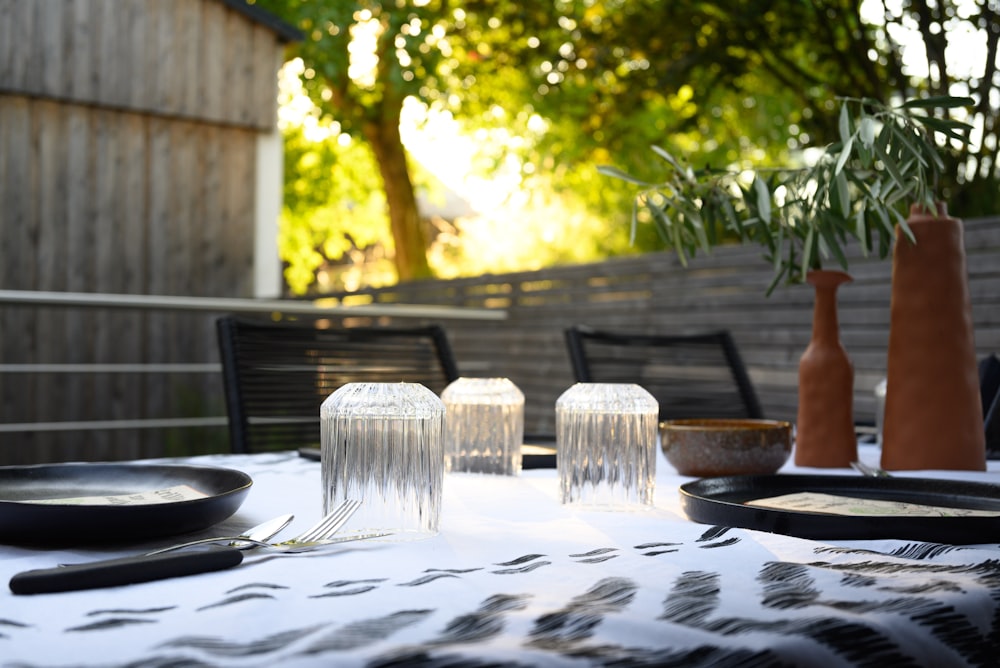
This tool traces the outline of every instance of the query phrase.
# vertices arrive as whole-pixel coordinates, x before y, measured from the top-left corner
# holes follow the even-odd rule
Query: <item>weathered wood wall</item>
[[[0,92],[7,95],[34,97],[163,116],[173,116],[222,125],[234,125],[270,132],[276,125],[276,72],[281,62],[281,44],[289,35],[276,24],[254,20],[250,9],[236,10],[237,3],[211,0],[0,0]]]
[[[253,290],[256,160],[260,135],[276,132],[277,75],[288,34],[235,3],[217,0],[0,0],[0,289],[248,297]],[[213,330],[203,319],[139,313],[11,307],[0,309],[0,364],[118,363],[215,361]],[[208,374],[173,375],[168,379],[132,374],[0,375],[0,422],[158,417],[203,410],[218,414],[218,379]],[[165,448],[168,437],[156,432],[109,431],[86,436],[86,448],[97,457],[136,456]],[[78,434],[5,434],[6,447],[53,458],[80,451]]]

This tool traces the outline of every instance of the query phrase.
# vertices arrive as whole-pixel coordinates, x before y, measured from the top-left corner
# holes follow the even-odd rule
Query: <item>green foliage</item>
[[[581,240],[578,246],[606,254],[661,247],[656,225],[637,226],[634,247],[619,244],[617,230],[626,227],[633,191],[627,184],[600,178],[593,165],[612,163],[646,183],[657,178],[647,147],[658,142],[688,163],[734,171],[786,166],[801,148],[841,142],[837,96],[891,101],[917,96],[974,95],[978,100],[964,119],[983,130],[983,141],[941,154],[940,193],[959,216],[992,213],[998,208],[1000,164],[992,155],[1000,128],[994,101],[997,94],[995,62],[976,73],[955,73],[951,36],[997,23],[987,0],[943,0],[930,7],[911,2],[873,22],[857,0],[609,0],[602,2],[491,0],[430,0],[421,3],[362,0],[250,0],[302,29],[307,38],[290,52],[306,61],[303,85],[325,116],[362,143],[385,135],[397,123],[403,98],[417,98],[432,110],[452,112],[469,131],[503,129],[523,141],[486,146],[477,167],[485,175],[514,155],[523,167],[523,189],[538,190],[537,201],[571,201],[606,221],[614,242],[602,243],[595,228],[595,243]],[[351,76],[351,35],[377,24],[380,36],[372,48],[379,65],[371,76]],[[907,28],[917,31],[930,66],[928,76],[914,74],[905,61],[896,35]],[[822,235],[793,247],[821,258],[837,249]],[[314,233],[299,235],[300,255],[310,258],[323,241]],[[745,231],[717,222],[705,235],[738,240]],[[509,232],[532,246],[538,236],[512,220]],[[999,33],[986,31],[987,51],[997,45]],[[567,226],[563,236],[577,240],[582,230]],[[872,248],[881,247],[876,228],[872,228]],[[297,219],[305,224],[311,217],[302,209]],[[760,181],[774,190],[774,175]],[[352,218],[337,217],[344,225],[354,226]]]
[[[848,264],[844,248],[849,241],[857,241],[866,255],[875,247],[882,258],[888,253],[896,225],[913,238],[904,220],[911,203],[934,212],[938,198],[938,181],[946,168],[934,136],[965,143],[972,128],[966,123],[924,113],[928,110],[951,109],[974,104],[969,98],[942,97],[912,100],[894,108],[870,99],[843,99],[839,116],[839,141],[826,146],[812,165],[746,170],[696,169],[663,148],[653,146],[653,153],[666,165],[666,179],[654,185],[613,166],[599,167],[599,172],[642,187],[636,198],[632,223],[633,234],[640,220],[639,212],[645,209],[666,243],[675,249],[683,264],[698,251],[709,252],[726,235],[763,246],[764,257],[774,265],[775,273],[769,292],[781,281],[801,282],[806,272],[831,258],[845,270]]]
[[[329,262],[339,260],[352,248],[363,249],[390,238],[385,211],[385,198],[377,178],[377,173],[372,156],[365,145],[353,141],[345,145],[334,140],[312,141],[306,138],[301,127],[291,127],[284,132],[285,164],[284,206],[279,235],[279,254],[285,265],[285,279],[292,293],[303,294],[315,281],[316,271]]]

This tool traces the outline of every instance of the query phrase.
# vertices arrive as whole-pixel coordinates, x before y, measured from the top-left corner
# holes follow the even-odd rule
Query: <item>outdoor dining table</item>
[[[692,479],[680,476],[659,455],[654,508],[641,512],[584,511],[560,504],[555,469],[524,470],[519,477],[446,474],[440,533],[422,540],[375,539],[293,556],[252,551],[238,567],[216,572],[112,588],[26,596],[0,592],[0,664],[13,667],[116,666],[764,666],[995,666],[1000,659],[1000,535],[983,535],[980,543],[957,545],[910,540],[811,540],[773,533],[692,522],[684,514],[677,488]],[[253,486],[239,510],[221,524],[196,532],[195,536],[233,534],[283,512],[296,515],[288,536],[309,525],[322,514],[320,463],[289,452],[243,455],[212,455],[156,462],[234,468],[251,475]],[[0,576],[6,584],[17,572],[144,551],[179,541],[177,536],[104,547],[49,548],[0,544]],[[899,474],[1000,483],[1000,461],[987,472],[923,471]],[[781,473],[831,473],[786,465]]]

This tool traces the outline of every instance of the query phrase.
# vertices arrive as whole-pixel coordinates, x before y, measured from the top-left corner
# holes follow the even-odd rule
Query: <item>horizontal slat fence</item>
[[[681,333],[724,327],[733,333],[769,418],[795,419],[797,364],[811,333],[813,294],[809,286],[780,287],[769,297],[764,294],[771,272],[754,247],[724,247],[683,267],[671,253],[655,253],[597,263],[464,279],[423,281],[339,296],[345,303],[414,304],[505,309],[507,319],[493,321],[379,316],[329,317],[342,326],[411,324],[437,321],[446,327],[463,376],[509,376],[526,395],[526,432],[553,434],[555,400],[573,382],[562,331],[576,323],[614,330]],[[6,363],[20,360],[54,364],[108,361],[113,351],[119,360],[155,364],[217,364],[213,323],[216,313],[129,313],[126,309],[95,313],[49,307],[0,307],[4,347],[14,339],[26,358],[3,356]],[[202,368],[170,374],[70,374],[56,385],[44,375],[0,374],[1,423],[14,415],[38,415],[46,421],[224,416],[218,374]],[[856,366],[855,419],[864,423],[874,421],[873,387],[884,374],[888,335],[891,261],[856,257],[852,261],[853,282],[840,287],[839,310],[842,339]],[[223,426],[195,429],[164,429],[156,433],[126,429],[84,434],[67,432],[22,435],[5,434],[0,456],[7,463],[68,459],[94,459],[224,450],[227,446]],[[1000,218],[965,221],[965,235],[977,346],[981,355],[1000,350]],[[93,337],[74,338],[72,325],[80,321],[94,327]],[[36,327],[48,318],[67,326],[53,333]]]
[[[590,264],[455,280],[417,282],[360,293],[377,302],[427,303],[507,308],[508,319],[499,323],[449,323],[448,330],[464,376],[509,376],[526,394],[526,431],[553,434],[555,400],[573,381],[561,331],[572,324],[586,324],[599,329],[676,333],[722,328],[731,330],[769,417],[794,420],[797,409],[797,364],[811,334],[813,295],[811,286],[781,286],[769,297],[765,293],[771,278],[770,268],[755,246],[728,246],[691,260],[685,269],[671,253],[655,253]],[[864,258],[853,252],[850,272],[854,281],[841,287],[838,296],[842,340],[855,365],[855,420],[874,423],[874,387],[885,374],[891,288],[891,259]],[[1000,218],[965,221],[965,237],[978,351],[983,355],[1000,349]]]

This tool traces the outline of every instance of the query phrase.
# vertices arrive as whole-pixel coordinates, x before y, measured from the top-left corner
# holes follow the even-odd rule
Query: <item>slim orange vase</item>
[[[797,466],[846,468],[857,459],[857,443],[853,420],[853,392],[854,372],[853,365],[840,341],[836,294],[838,286],[851,280],[849,275],[841,271],[817,270],[808,272],[806,280],[815,290],[812,338],[800,360],[799,369],[799,399],[794,462]]]
[[[913,244],[898,229],[894,248],[885,412],[881,466],[889,470],[939,469],[986,470],[985,440],[962,222],[947,215],[947,208],[941,203],[936,215],[914,206],[907,222],[917,242]]]

